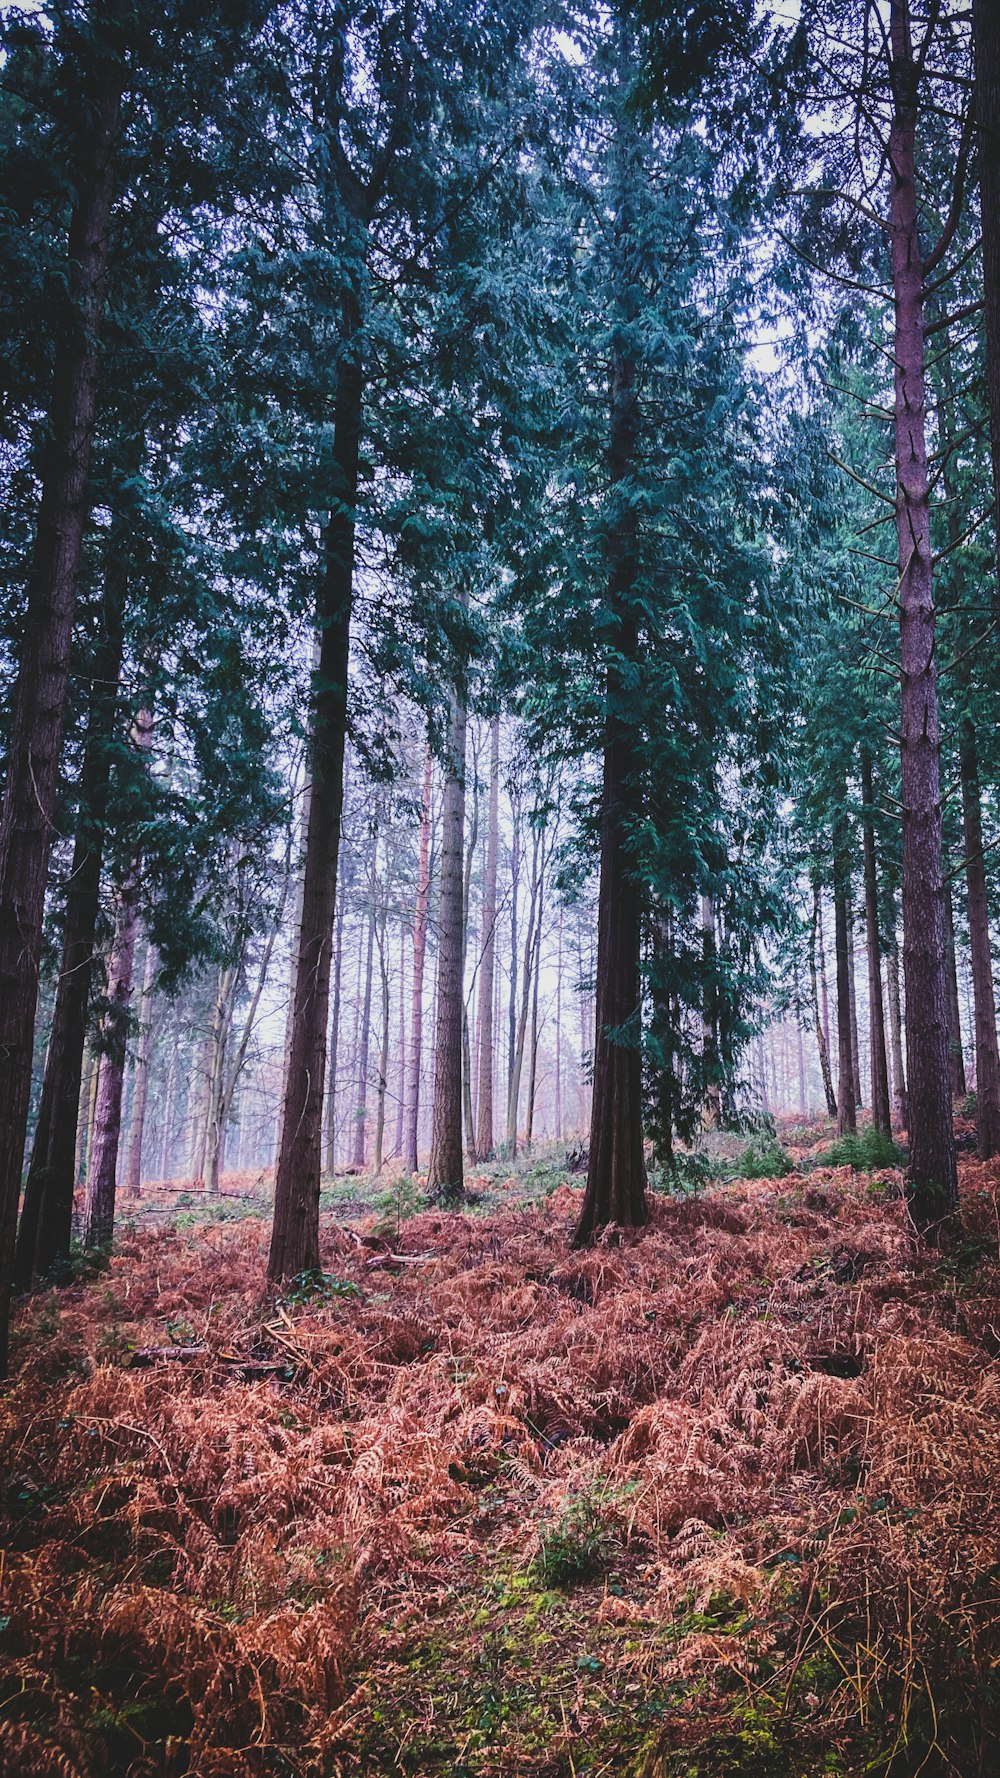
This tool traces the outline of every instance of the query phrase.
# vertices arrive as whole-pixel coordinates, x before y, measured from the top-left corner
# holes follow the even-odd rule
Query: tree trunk
[[[562,1059],[562,982],[564,909],[560,900],[557,930],[557,956],[555,1022],[555,1084],[554,1107],[554,1137],[557,1142],[562,1140],[563,1132]]]
[[[92,1153],[89,1164],[84,1239],[87,1247],[104,1248],[111,1242],[114,1226],[117,1163],[122,1116],[122,1096],[126,1063],[128,1020],[138,916],[139,873],[133,871],[122,888],[116,930],[108,969],[108,1008],[103,1022]]]
[[[0,1376],[7,1374],[8,1321],[15,1234],[30,1095],[34,1029],[47,873],[52,839],[81,545],[87,507],[87,491],[98,382],[98,335],[103,315],[122,73],[118,60],[108,52],[95,58],[86,134],[75,168],[77,194],[69,232],[69,289],[73,312],[59,335],[53,376],[49,430],[18,669],[12,696],[4,794],[0,816],[0,1130],[4,1131],[0,1157]]]
[[[174,1137],[173,1123],[177,1076],[179,1061],[179,1033],[175,1027],[168,1065],[164,1092],[163,1117],[158,1174],[161,1181],[165,1181],[170,1177],[169,1168],[173,1157]]]
[[[966,1096],[966,1086],[961,1026],[954,921],[953,897],[950,879],[945,881],[945,903],[946,977],[948,997],[950,1083],[952,1098]]]
[[[140,1192],[142,1172],[142,1148],[148,1095],[149,1075],[154,1039],[154,1027],[152,1019],[152,1001],[158,959],[155,946],[150,942],[147,946],[139,1013],[140,1025],[138,1045],[136,1056],[131,1118],[126,1159],[124,1185],[129,1196],[136,1197]]]
[[[826,966],[824,910],[821,894],[817,905],[816,920],[818,943],[818,961],[822,1025],[827,1054],[830,1054],[830,1027],[828,981]]]
[[[892,944],[887,957],[887,987],[890,1021],[890,1045],[892,1058],[894,1115],[900,1129],[908,1129],[908,1108],[903,1056],[902,1025],[899,960],[898,944],[894,933]]]
[[[464,688],[458,687],[453,695],[442,813],[441,872],[438,926],[438,995],[431,1149],[428,1171],[428,1190],[445,1200],[458,1198],[464,1190],[463,1138],[464,893],[463,871],[465,795],[466,717]]]
[[[401,928],[400,938],[399,1009],[398,1060],[398,1085],[396,1111],[396,1123],[393,1154],[402,1158],[407,1055],[405,1018],[406,1008],[406,974],[405,935]]]
[[[462,1092],[466,1155],[470,1166],[476,1166],[478,1158],[476,1139],[474,1100],[473,1065],[468,1010],[464,995],[465,966],[468,938],[472,872],[478,836],[479,802],[478,750],[474,732],[473,747],[472,804],[468,842],[466,848],[463,887],[462,945],[463,993],[462,1032]]]
[[[476,1146],[480,1158],[489,1159],[494,1149],[493,1116],[494,1062],[493,1044],[497,903],[497,875],[499,828],[499,764],[500,720],[495,717],[491,731],[490,777],[487,841],[483,896],[480,972],[477,1023],[478,1059],[479,1063],[477,1137]]]
[[[388,962],[386,943],[386,916],[384,910],[379,924],[378,947],[379,972],[381,995],[381,1035],[374,1143],[374,1170],[377,1176],[382,1171],[385,1122],[385,1108],[388,1072],[390,1000]]]
[[[848,893],[849,871],[848,834],[845,818],[839,816],[834,828],[833,857],[837,993],[838,1081],[837,1130],[839,1135],[856,1131],[856,1103],[854,1087],[853,1052],[850,999],[849,906]]]
[[[868,975],[873,1126],[887,1135],[892,1134],[881,973],[881,945],[879,928],[877,862],[874,826],[874,800],[872,762],[869,752],[863,747],[861,756],[864,878]]]
[[[527,934],[525,938],[522,968],[522,987],[520,1008],[518,1014],[508,1096],[506,1142],[508,1156],[512,1159],[516,1157],[518,1142],[518,1114],[523,1063],[529,1014],[538,898],[540,849],[542,840],[537,826],[533,834]]]
[[[703,1118],[706,1129],[717,1129],[721,1121],[721,1094],[718,1073],[718,1045],[715,973],[716,940],[715,935],[715,906],[710,894],[702,894],[700,898],[700,919],[702,938],[703,979],[702,984],[702,1050],[704,1081],[704,1103]]]
[[[326,1124],[325,1139],[326,1154],[325,1171],[332,1178],[336,1169],[336,1129],[337,1081],[341,996],[343,937],[343,907],[337,910],[333,972],[333,1001],[330,1030],[325,1113]]]
[[[529,1153],[533,1142],[535,1101],[537,1078],[537,1060],[539,1037],[538,1010],[541,944],[544,909],[544,892],[545,864],[543,860],[539,878],[538,901],[538,913],[536,922],[533,970],[530,1055],[525,1138]]]
[[[601,827],[594,1073],[587,1186],[573,1244],[586,1244],[600,1227],[612,1222],[632,1228],[648,1221],[642,1118],[640,967],[641,904],[629,851],[632,827],[639,812],[639,764],[634,734],[633,696],[627,669],[638,657],[638,616],[634,597],[638,572],[638,518],[626,490],[635,471],[640,413],[634,352],[635,294],[623,279],[611,347],[609,480],[614,502],[608,531],[608,613],[615,627],[614,654],[607,673]],[[618,124],[619,189],[615,233],[619,245],[628,245],[635,224],[633,183],[636,146],[634,122],[622,112]],[[619,18],[623,53],[628,54],[627,26]]]
[[[984,866],[978,760],[975,730],[969,717],[964,718],[960,733],[960,760],[963,812],[963,825],[974,1008],[978,1144],[981,1158],[988,1158],[1000,1152],[1000,1075],[986,877]]]
[[[910,1210],[916,1227],[930,1233],[952,1214],[957,1204],[957,1180],[948,1061],[948,1024],[945,962],[939,733],[925,413],[923,261],[920,248],[915,166],[918,70],[912,52],[907,0],[891,0],[890,23],[894,109],[889,146],[892,269],[895,304],[894,346],[896,499],[901,653],[901,720],[904,974],[906,997],[910,1157],[909,1174]]]
[[[1000,543],[1000,7],[995,0],[972,0],[975,75],[974,102],[977,134],[983,266],[984,326],[996,540]]]
[[[365,965],[363,1006],[361,1016],[357,1086],[354,1120],[354,1134],[352,1165],[362,1171],[366,1163],[367,1141],[367,1098],[375,926],[374,908],[369,912],[366,961]],[[374,894],[374,860],[372,877]]]
[[[115,717],[122,660],[125,591],[124,540],[116,523],[113,527],[104,587],[102,636],[93,658],[93,678],[71,870],[66,895],[61,964],[50,1033],[37,1123],[17,1240],[14,1281],[17,1288],[27,1288],[33,1275],[44,1276],[68,1256],[71,1236],[78,1128],[85,1129],[79,1120],[88,1005],[92,974]]]
[[[817,878],[813,883],[813,910],[809,941],[809,961],[813,1011],[822,1079],[827,1110],[829,1117],[837,1117],[837,1102],[833,1087],[826,1032],[821,1009],[817,963],[817,941],[822,935],[821,887]]]
[[[430,837],[432,782],[432,756],[429,746],[425,758],[417,889],[413,925],[413,975],[408,1076],[403,1153],[404,1168],[412,1175],[418,1169],[418,1136],[425,958],[430,877]]]
[[[217,1195],[219,1191],[231,1099],[226,1092],[226,1077],[237,977],[236,966],[228,965],[220,969],[213,1011],[210,1042],[205,1144],[205,1183],[210,1195]]]
[[[359,340],[361,317],[357,295],[351,289],[344,300],[343,356],[339,370],[333,433],[333,500],[324,540],[324,570],[319,590],[317,620],[320,636],[320,663],[313,681],[309,761],[311,792],[292,1021],[276,1170],[274,1216],[268,1264],[268,1279],[275,1281],[319,1268],[319,1202],[330,973],[343,795],[349,656],[363,396],[363,372]]]
[[[855,1106],[856,1111],[860,1109],[863,1103],[861,1079],[859,1038],[857,1013],[853,897],[848,874],[847,895],[847,942],[851,1045],[851,1059]]]

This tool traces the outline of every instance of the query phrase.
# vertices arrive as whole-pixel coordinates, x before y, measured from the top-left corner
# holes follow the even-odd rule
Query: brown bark
[[[413,925],[413,977],[411,1007],[411,1022],[403,1155],[404,1166],[409,1173],[416,1173],[418,1161],[418,1131],[423,1015],[423,999],[430,874],[430,837],[432,781],[432,756],[429,746],[425,758],[417,888]]]
[[[385,910],[379,922],[378,941],[378,956],[381,999],[381,1035],[376,1104],[376,1115],[374,1139],[374,1170],[377,1175],[382,1171],[385,1122],[385,1107],[387,1086],[390,1028],[390,999]]]
[[[857,1014],[853,898],[850,882],[848,880],[847,897],[847,913],[848,919],[847,936],[849,1001],[851,1040],[851,1059],[855,1106],[856,1111],[860,1109],[863,1103],[860,1062],[860,1051]]]
[[[822,935],[821,887],[816,879],[813,884],[813,909],[809,941],[809,961],[813,1011],[822,1079],[828,1116],[837,1117],[837,1102],[833,1087],[827,1039],[821,1008],[817,962],[817,941]]]
[[[633,824],[639,811],[639,770],[628,671],[639,655],[638,617],[634,600],[637,572],[638,518],[626,491],[636,466],[640,412],[632,337],[635,297],[627,275],[617,293],[618,313],[611,345],[609,476],[612,499],[618,494],[608,533],[608,609],[616,630],[613,656],[607,672],[604,739],[593,1093],[586,1193],[574,1237],[575,1246],[588,1242],[600,1227],[612,1222],[628,1227],[642,1226],[648,1219],[642,1116],[640,965],[641,908],[629,849]],[[619,250],[627,250],[634,225],[634,122],[622,113],[618,126],[619,195],[614,231]],[[624,54],[629,50],[625,24],[619,19]]]
[[[325,1112],[325,1172],[332,1177],[336,1167],[336,1129],[337,1079],[340,1021],[343,944],[343,909],[337,911],[334,953],[333,976],[333,1000],[330,1029]]]
[[[861,757],[864,877],[868,977],[873,1126],[888,1135],[892,1132],[881,974],[881,945],[878,914],[878,882],[874,822],[874,792],[871,754],[863,747]]]
[[[68,1255],[71,1235],[78,1127],[82,1135],[86,1120],[80,1121],[81,1088],[95,936],[100,900],[100,883],[111,764],[111,751],[122,659],[125,581],[120,552],[125,542],[114,525],[104,588],[102,635],[93,660],[93,680],[82,771],[73,857],[66,897],[61,964],[50,1033],[37,1123],[17,1238],[14,1280],[16,1288],[26,1288],[34,1275],[45,1276]]]
[[[108,967],[107,1006],[102,1023],[99,1069],[91,1150],[89,1155],[84,1237],[87,1246],[105,1248],[113,1238],[117,1169],[122,1117],[122,1104],[141,880],[142,856],[137,851],[130,861],[120,887],[116,928]],[[147,709],[136,713],[132,742],[137,753],[147,753],[153,742],[153,717]]]
[[[203,1148],[206,1189],[214,1196],[219,1191],[228,1121],[229,1104],[225,1090],[227,1065],[237,980],[237,971],[234,965],[227,965],[219,970],[217,990],[214,1002],[209,1044],[209,1060],[205,1134]]]
[[[147,945],[139,1011],[140,1025],[134,1075],[131,1116],[123,1184],[128,1195],[135,1197],[140,1193],[142,1170],[142,1153],[148,1095],[149,1075],[154,1039],[154,1027],[152,1019],[152,1001],[158,959],[155,947],[150,941]]]
[[[919,72],[913,55],[907,0],[892,0],[890,15],[891,67],[894,107],[889,146],[892,275],[895,304],[894,344],[896,503],[899,575],[898,597],[901,651],[901,722],[904,974],[906,996],[910,1211],[917,1227],[930,1233],[952,1214],[957,1204],[957,1181],[948,1062],[948,1028],[945,962],[939,733],[926,433],[923,266],[919,235],[915,156]]]
[[[853,1060],[854,1048],[853,1044],[850,999],[849,905],[849,864],[847,820],[841,816],[835,824],[833,838],[833,861],[837,995],[838,1069],[837,1128],[839,1135],[856,1131],[857,1123]]]
[[[309,751],[310,804],[295,985],[276,1172],[274,1214],[267,1277],[275,1281],[319,1268],[319,1201],[331,959],[342,809],[350,637],[355,557],[355,514],[359,487],[363,376],[359,338],[361,317],[357,297],[351,290],[344,299],[343,357],[339,371],[333,430],[333,501],[324,539],[324,569],[316,602],[321,655],[313,682]]]
[[[367,1098],[375,927],[374,910],[369,913],[366,958],[364,976],[364,991],[360,1025],[360,1037],[357,1059],[358,1072],[354,1119],[354,1138],[351,1164],[360,1171],[365,1168],[367,1148]],[[374,864],[373,860],[373,884],[374,888]]]
[[[122,74],[117,58],[104,54],[95,59],[87,110],[88,127],[75,164],[76,198],[69,233],[69,286],[73,314],[60,334],[53,374],[49,430],[17,677],[15,681],[0,828],[0,1197],[0,1375],[6,1375],[9,1302],[28,1110],[46,882],[52,835],[98,381],[98,335],[103,314]]]
[[[978,1147],[983,1159],[1000,1152],[1000,1075],[986,877],[984,864],[978,760],[975,730],[970,718],[963,719],[960,734],[960,761],[963,813],[963,829],[974,1006]]]
[[[887,956],[886,976],[890,1023],[890,1045],[892,1060],[893,1088],[893,1109],[896,1122],[900,1128],[906,1129],[908,1125],[908,1108],[903,1056],[899,953],[895,934]]]
[[[459,1197],[464,1189],[463,1132],[464,895],[463,867],[465,800],[466,721],[464,691],[460,686],[453,694],[443,793],[440,891],[438,921],[438,973],[434,1087],[430,1159],[428,1169],[428,1190],[446,1199]]]
[[[948,1000],[950,1086],[952,1097],[964,1097],[967,1090],[966,1085],[962,1039],[955,939],[953,898],[950,879],[946,879],[944,907],[946,951],[946,977]]]
[[[974,103],[977,137],[983,265],[984,327],[996,538],[1000,543],[1000,7],[995,0],[972,0],[975,75]]]
[[[494,1148],[493,1115],[494,1064],[493,1037],[496,954],[497,873],[499,831],[499,762],[500,720],[495,717],[491,729],[491,743],[487,843],[483,895],[480,969],[477,1025],[478,1066],[477,1149],[481,1159],[488,1159]]]

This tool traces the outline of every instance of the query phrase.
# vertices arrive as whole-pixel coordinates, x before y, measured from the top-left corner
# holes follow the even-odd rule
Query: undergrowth
[[[831,1168],[849,1166],[856,1171],[872,1171],[898,1168],[907,1164],[907,1153],[891,1137],[872,1125],[867,1125],[855,1132],[848,1132],[837,1139],[831,1147],[816,1156],[816,1166]]]
[[[394,1247],[376,1233],[377,1208],[343,1229],[324,1219],[321,1269],[275,1302],[264,1294],[265,1221],[124,1233],[104,1275],[23,1301],[15,1319],[14,1377],[0,1401],[4,1562],[0,1608],[0,1770],[28,1778],[331,1778],[399,1772],[434,1778],[560,1778],[601,1772],[648,1778],[855,1777],[979,1778],[1000,1769],[1000,1340],[996,1166],[961,1160],[965,1240],[952,1254],[920,1249],[901,1201],[842,1171],[653,1199],[647,1229],[570,1250],[579,1186],[473,1215],[424,1209],[400,1217]]]

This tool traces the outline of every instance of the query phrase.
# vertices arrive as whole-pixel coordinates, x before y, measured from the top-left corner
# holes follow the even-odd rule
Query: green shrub
[[[736,1173],[738,1177],[750,1179],[766,1179],[783,1178],[796,1170],[791,1157],[774,1136],[766,1131],[751,1138],[736,1164]]]
[[[851,1166],[855,1171],[871,1171],[905,1165],[907,1158],[905,1151],[888,1136],[874,1126],[869,1125],[854,1133],[847,1132],[833,1144],[830,1149],[818,1155],[814,1164],[821,1167]]]
[[[535,1565],[539,1577],[548,1587],[567,1588],[592,1576],[605,1562],[609,1553],[611,1539],[601,1520],[597,1504],[592,1498],[584,1496],[568,1504],[557,1522],[543,1528],[540,1535],[539,1552]]]

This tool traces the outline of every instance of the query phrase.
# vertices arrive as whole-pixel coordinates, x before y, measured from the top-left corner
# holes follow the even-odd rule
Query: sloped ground
[[[156,1226],[125,1235],[108,1274],[26,1304],[18,1324],[15,1380],[0,1400],[0,1453],[7,1519],[0,1646],[0,1768],[20,1775],[340,1774],[761,1775],[874,1772],[986,1774],[1000,1770],[1000,1220],[995,1169],[963,1163],[964,1238],[943,1256],[918,1251],[907,1227],[898,1176],[823,1172],[656,1203],[649,1230],[577,1255],[567,1245],[579,1192],[565,1184],[540,1203],[501,1205],[480,1216],[422,1212],[381,1238],[325,1220],[324,1286],[275,1306],[260,1295],[268,1229],[261,1220]]]

